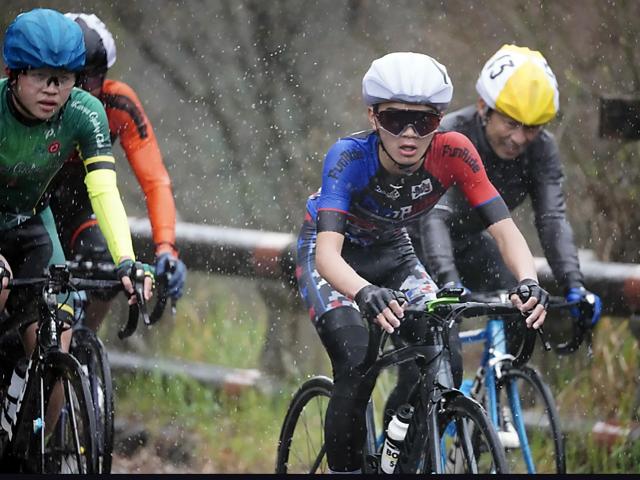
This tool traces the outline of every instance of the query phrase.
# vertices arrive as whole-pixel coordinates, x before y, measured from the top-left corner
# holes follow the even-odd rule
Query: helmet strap
[[[405,172],[422,163],[426,156],[426,149],[424,154],[415,162],[411,164],[405,165],[407,164],[402,164],[396,161],[388,151],[385,146],[383,141],[377,129],[376,134],[378,135],[381,147],[384,152],[399,169],[408,174],[413,172]]]

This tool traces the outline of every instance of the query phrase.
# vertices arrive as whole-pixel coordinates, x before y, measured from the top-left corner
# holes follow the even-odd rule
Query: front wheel
[[[44,402],[44,412],[48,408],[51,393],[54,387],[61,384],[64,392],[64,402],[52,432],[48,437],[43,450],[44,456],[44,473],[61,473],[90,474],[97,473],[97,451],[95,419],[88,379],[77,360],[69,354],[57,352],[46,356],[43,367]]]
[[[566,473],[564,439],[555,402],[548,385],[543,381],[537,371],[532,368],[525,366],[520,368],[510,368],[504,372],[498,383],[498,406],[499,434],[505,447],[505,452],[510,471],[514,473]]]
[[[110,364],[105,347],[93,331],[85,327],[74,329],[71,350],[72,355],[79,361],[88,376],[93,408],[96,418],[98,458],[98,465],[99,473],[110,473],[111,469],[114,438],[114,400]]]
[[[310,379],[301,386],[292,399],[283,423],[278,444],[275,474],[297,473],[328,473],[324,436],[324,423],[326,410],[333,388],[333,383],[328,377],[318,376]]]
[[[450,393],[438,407],[437,420],[440,442],[440,458],[436,459],[430,463],[432,471],[438,473],[472,474],[498,474],[507,473],[508,469],[503,450],[495,430],[481,405],[460,393],[452,395]]]

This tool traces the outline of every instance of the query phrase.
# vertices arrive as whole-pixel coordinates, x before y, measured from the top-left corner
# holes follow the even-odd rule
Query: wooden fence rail
[[[203,225],[179,222],[176,227],[177,243],[181,250],[181,257],[191,270],[198,270],[216,274],[224,274],[255,278],[268,278],[281,281],[295,289],[295,236],[291,234]],[[601,262],[588,259],[581,259],[581,267],[588,288],[599,294],[602,298],[605,313],[626,316],[640,309],[640,265],[634,264]],[[148,220],[129,218],[136,251],[153,251],[150,226]],[[557,290],[548,264],[544,258],[536,258],[536,266],[541,283],[552,291]]]

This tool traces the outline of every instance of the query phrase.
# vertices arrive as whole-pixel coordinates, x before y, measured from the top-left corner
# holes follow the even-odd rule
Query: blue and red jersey
[[[451,132],[435,134],[427,151],[421,168],[413,173],[396,175],[390,173],[383,168],[378,157],[379,137],[375,132],[362,132],[339,140],[331,148],[325,157],[321,189],[309,197],[307,204],[307,219],[317,222],[317,231],[333,231],[344,234],[348,240],[361,245],[367,245],[397,236],[406,224],[417,219],[432,209],[442,195],[452,186],[459,188],[487,226],[510,216],[506,205],[488,178],[479,155],[470,140],[462,134]]]

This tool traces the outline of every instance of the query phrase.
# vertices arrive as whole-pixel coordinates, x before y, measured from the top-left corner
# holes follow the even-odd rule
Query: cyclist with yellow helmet
[[[476,84],[479,99],[476,104],[451,113],[444,117],[440,128],[445,131],[457,131],[467,136],[479,152],[490,180],[500,193],[509,209],[513,210],[530,196],[535,217],[535,223],[544,252],[557,281],[564,289],[569,300],[580,300],[592,294],[594,308],[590,320],[592,325],[598,321],[601,309],[601,299],[585,289],[572,230],[566,216],[561,158],[555,138],[544,126],[556,116],[559,106],[559,96],[556,78],[542,54],[524,47],[505,45],[485,63]],[[438,284],[455,283],[469,288],[486,291],[508,288],[515,280],[502,260],[497,247],[476,213],[470,209],[459,192],[449,191],[421,222],[419,235],[413,235],[415,242],[422,241],[419,255]]]

